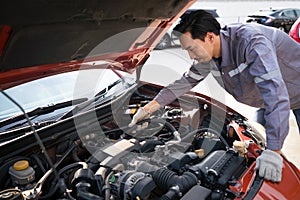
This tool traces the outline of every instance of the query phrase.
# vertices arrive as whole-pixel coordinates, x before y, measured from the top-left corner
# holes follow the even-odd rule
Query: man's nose
[[[195,59],[197,57],[194,55],[195,54],[190,51],[188,51],[189,56],[191,59]]]

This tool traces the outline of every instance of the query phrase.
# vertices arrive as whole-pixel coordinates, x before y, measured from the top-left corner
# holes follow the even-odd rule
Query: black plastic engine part
[[[203,183],[207,184],[209,186],[214,187],[218,186],[225,187],[229,184],[228,182],[232,180],[236,180],[242,174],[245,169],[246,163],[246,158],[239,156],[238,153],[232,150],[224,151],[220,150],[211,153],[200,163],[189,168],[189,171],[197,175],[199,179],[201,179]]]
[[[73,187],[72,187],[77,198],[77,199],[86,200],[90,199],[101,200],[101,197],[93,193],[93,188],[97,188],[95,186],[94,174],[90,169],[86,168],[84,169],[78,169],[74,175],[72,182]]]
[[[181,175],[180,176],[174,173],[174,172],[167,169],[162,168],[152,173],[152,176],[156,184],[164,191],[168,191],[171,187],[176,186],[180,187],[179,188],[179,191],[184,194],[191,188],[195,185],[196,185],[198,181],[197,177],[193,174],[189,172],[186,172]]]
[[[111,184],[112,192],[120,198],[123,199],[135,199],[139,198],[143,199],[149,195],[156,186],[151,176],[149,176],[142,172],[126,171],[124,171],[117,175],[119,176],[113,176],[113,179],[111,179]]]
[[[229,180],[233,180],[238,178],[241,174],[246,164],[246,160],[245,157],[241,157],[238,153],[232,150],[228,150],[223,156],[219,158],[215,164],[208,170],[207,178],[212,182],[210,183],[215,183],[216,179],[219,185],[227,185]]]
[[[180,200],[203,200],[207,199],[207,197],[211,194],[211,190],[208,189],[199,185],[196,185],[188,191]]]
[[[156,186],[152,178],[147,176],[146,177],[138,182],[132,190],[132,198],[133,196],[135,200],[138,197],[142,199],[145,199]]]
[[[165,194],[161,196],[159,200],[171,200],[178,199],[179,194],[180,194],[179,188],[178,186],[174,186],[170,188]]]
[[[226,151],[222,150],[218,150],[211,153],[204,159],[199,163],[195,165],[190,167],[189,170],[191,172],[197,176],[199,180],[205,179],[206,173],[207,175],[207,170],[211,168],[217,161]]]
[[[170,159],[172,160],[170,165],[167,167],[170,169],[175,170],[179,172],[181,168],[185,166],[185,164],[186,164],[191,161],[191,158],[186,154],[179,152],[175,152],[170,155]]]

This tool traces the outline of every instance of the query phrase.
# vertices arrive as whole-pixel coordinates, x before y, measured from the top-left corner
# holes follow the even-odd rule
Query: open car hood
[[[51,0],[43,1],[39,0],[19,1],[14,0],[1,2],[0,13],[0,88],[5,89],[15,86],[22,83],[43,77],[64,72],[77,70],[83,66],[88,68],[96,63],[90,64],[90,61],[107,60],[118,63],[110,65],[126,71],[131,72],[145,61],[149,53],[155,46],[173,22],[195,1],[193,0],[150,0],[146,1],[134,0],[112,0],[108,1],[102,0],[95,0],[91,1],[81,0]]]

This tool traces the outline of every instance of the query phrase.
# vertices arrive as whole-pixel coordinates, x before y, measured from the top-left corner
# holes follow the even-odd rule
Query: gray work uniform
[[[218,66],[220,76],[225,89],[238,101],[253,107],[265,108],[265,113],[267,141],[267,148],[273,150],[280,150],[287,135],[289,130],[289,117],[290,109],[300,108],[300,45],[293,40],[285,33],[277,29],[256,24],[233,24],[225,27],[220,32],[222,55],[221,61]],[[191,66],[189,70],[178,80],[163,89],[155,98],[161,106],[167,105],[186,92],[203,80],[207,74],[207,69],[213,69],[212,65],[213,61],[209,63],[203,64],[198,63]],[[215,74],[217,81],[219,77]],[[202,69],[205,69],[203,74]]]

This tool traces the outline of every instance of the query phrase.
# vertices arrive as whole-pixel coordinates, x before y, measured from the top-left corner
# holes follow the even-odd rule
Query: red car
[[[299,43],[300,43],[300,16],[298,19],[293,25],[290,30],[289,34],[293,39]]]
[[[97,199],[114,200],[141,199],[170,199],[174,200],[213,199],[235,200],[244,199],[300,199],[300,172],[296,166],[284,157],[282,182],[273,183],[260,178],[254,169],[256,159],[265,148],[266,144],[263,131],[239,112],[221,103],[219,99],[213,99],[197,91],[187,93],[170,104],[155,112],[148,121],[150,126],[142,130],[137,130],[136,126],[128,127],[134,113],[142,106],[151,101],[163,86],[153,82],[141,81],[140,76],[152,51],[170,26],[196,1],[190,0],[109,0],[67,0],[25,1],[7,0],[1,2],[0,10],[1,40],[0,72],[0,199]],[[170,74],[162,71],[160,66],[160,70],[153,72],[155,76]]]

